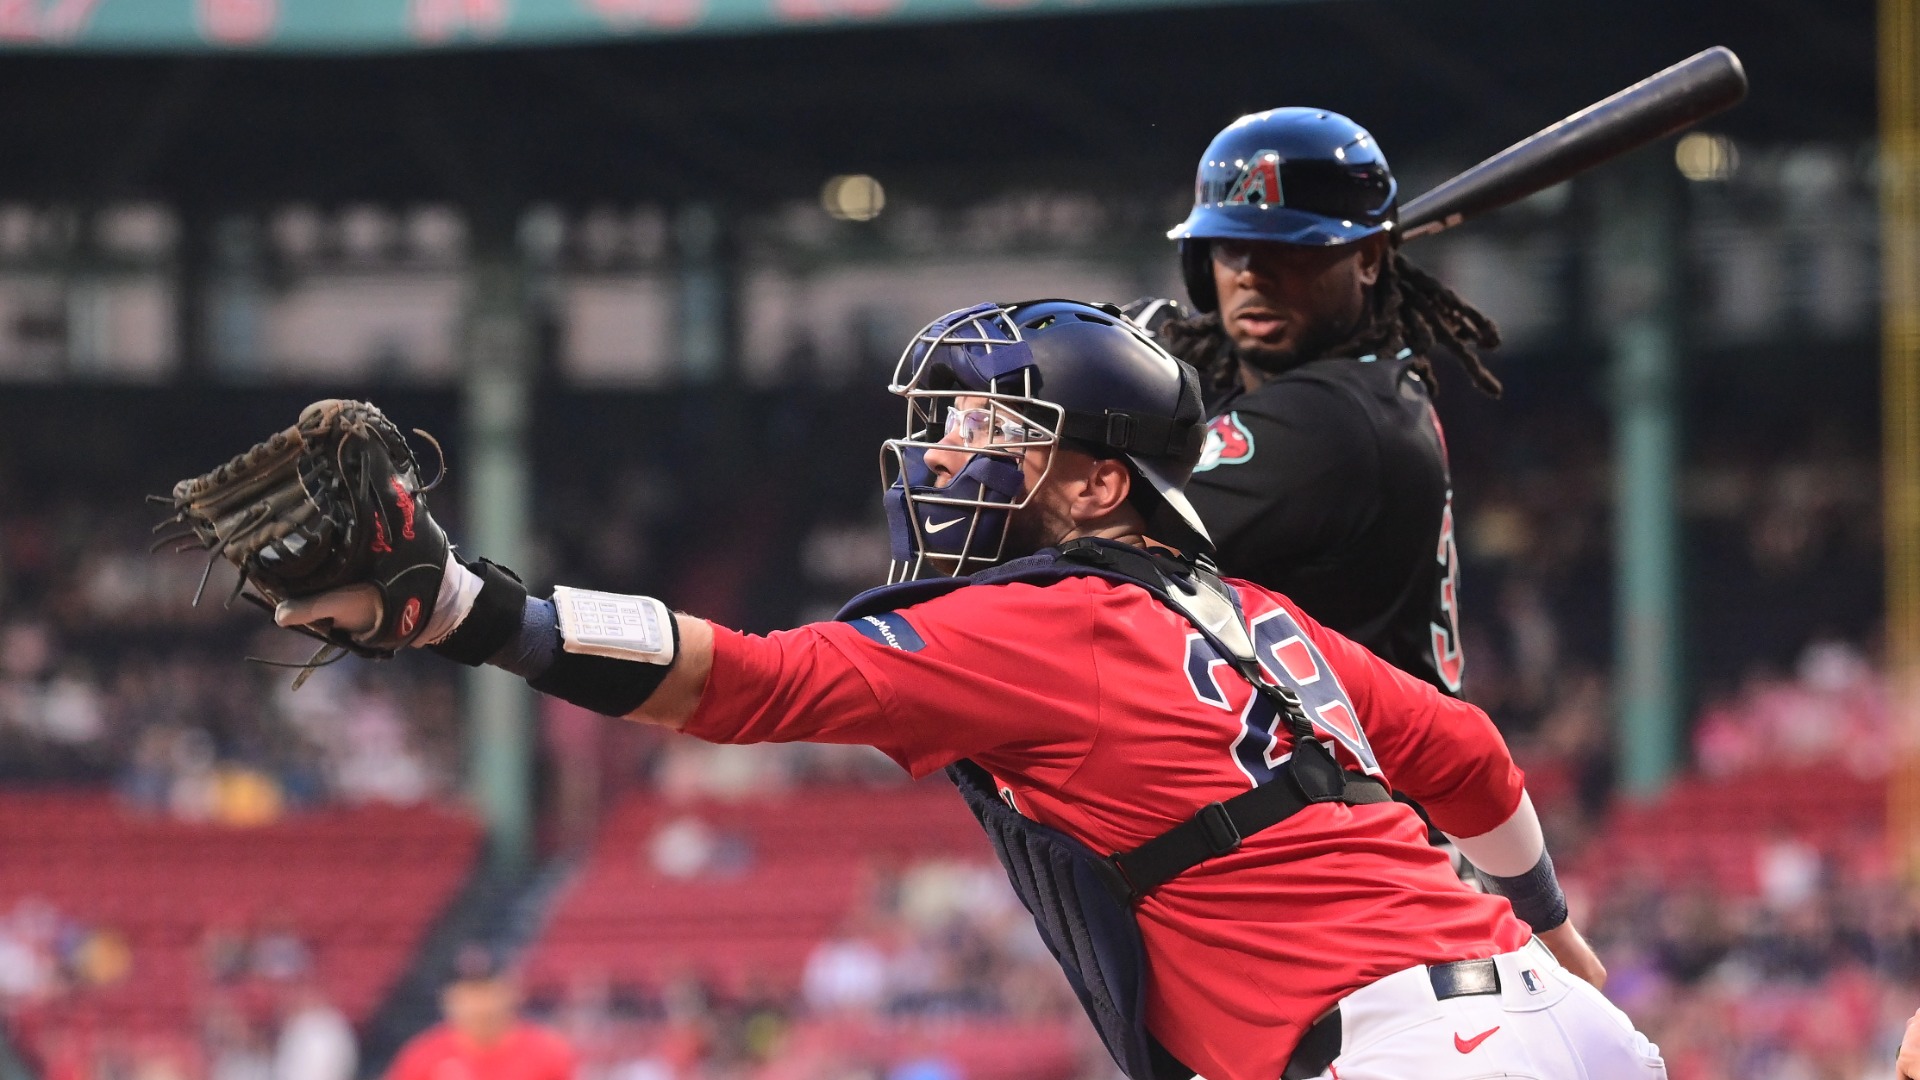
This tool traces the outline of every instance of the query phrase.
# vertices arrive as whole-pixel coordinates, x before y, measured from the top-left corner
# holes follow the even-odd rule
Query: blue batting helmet
[[[1021,464],[1027,450],[1061,445],[1126,460],[1136,479],[1135,496],[1154,539],[1188,549],[1210,550],[1204,527],[1182,492],[1203,447],[1206,417],[1197,374],[1109,305],[1050,299],[1007,304],[988,303],[951,312],[917,333],[902,355],[888,389],[908,400],[907,435],[885,442],[882,457],[896,581],[917,578],[930,571],[963,575],[1020,553],[1005,550],[1011,515],[1032,499]],[[939,485],[924,460],[927,450],[942,446],[943,438],[972,452],[964,467]]]
[[[1197,170],[1194,207],[1187,219],[1167,234],[1179,242],[1183,272],[1191,301],[1203,312],[1218,306],[1210,262],[1210,240],[1231,239],[1315,246],[1342,245],[1394,229],[1397,217],[1397,187],[1383,153],[1366,130],[1345,116],[1321,109],[1288,107],[1243,116],[1218,134],[1207,148]]]

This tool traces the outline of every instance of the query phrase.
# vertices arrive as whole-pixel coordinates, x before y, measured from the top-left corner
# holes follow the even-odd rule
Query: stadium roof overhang
[[[1469,161],[1709,44],[1728,44],[1744,57],[1754,91],[1719,127],[1750,139],[1866,141],[1873,134],[1873,5],[1862,0],[1677,0],[1625,9],[1615,0],[1495,0],[1472,4],[1377,0],[1308,3],[1144,5],[1144,0],[235,0],[27,0],[1,7],[0,37],[24,35],[5,19],[32,18],[43,44],[0,58],[0,197],[81,202],[139,198],[212,206],[280,200],[449,200],[476,207],[614,199],[758,204],[811,195],[829,174],[863,170],[919,197],[965,198],[1021,186],[1178,193],[1209,135],[1237,113],[1284,103],[1316,103],[1351,114],[1376,131],[1400,170]],[[636,39],[539,49],[518,44],[589,24]],[[379,51],[375,41],[405,42],[428,17],[455,20],[446,46]],[[257,45],[205,46],[212,29],[269,16],[275,19]],[[359,53],[341,58],[301,50],[352,28]],[[153,43],[193,44],[191,52],[89,52],[130,47],[142,25]],[[490,11],[506,13],[486,38],[461,30]],[[660,17],[693,10],[701,20],[670,31]],[[322,35],[315,11],[351,14]],[[753,27],[811,26],[809,33],[747,33]]]

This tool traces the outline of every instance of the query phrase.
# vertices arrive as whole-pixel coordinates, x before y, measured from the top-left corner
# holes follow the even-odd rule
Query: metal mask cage
[[[950,487],[934,487],[931,476],[915,478],[916,467],[924,471],[924,455],[929,449],[965,456],[969,463],[976,457],[1002,460],[1017,470],[1023,469],[1028,450],[1049,450],[1059,444],[1058,429],[1065,411],[1059,406],[1020,395],[959,390],[908,392],[908,435],[883,442],[880,465],[883,490],[900,484],[906,504],[906,524],[911,536],[911,558],[893,560],[888,582],[917,579],[932,572],[942,575],[962,575],[1004,561],[1012,513],[1025,509],[1051,473],[1054,458],[1049,452],[1038,476],[1023,485],[1017,498],[997,499],[976,484],[968,487],[975,495]],[[945,442],[941,418],[947,406],[958,407],[964,397],[973,407],[989,409],[996,429],[1002,421],[1019,425],[1028,437],[1013,441],[994,441],[982,446],[966,446]],[[964,539],[958,550],[933,551],[925,531],[929,524],[920,511],[933,507],[949,508],[966,516]],[[1008,514],[997,526],[981,524],[988,511]]]
[[[1065,409],[1036,397],[1036,373],[1019,329],[1004,306],[985,304],[936,319],[909,342],[898,363],[888,389],[906,400],[905,435],[883,443],[880,462],[883,490],[900,486],[911,555],[892,560],[888,582],[916,579],[930,572],[958,576],[1003,561],[1012,513],[1024,509],[1051,472],[1054,457],[1049,453],[1038,479],[1022,486],[1017,499],[992,499],[976,479],[977,496],[933,486],[930,476],[915,477],[916,468],[924,472],[924,454],[931,450],[1003,460],[1021,469],[1028,450],[1057,447]],[[1003,421],[1019,425],[1028,438],[973,447],[945,442],[945,409],[959,407],[963,398],[991,412],[994,433]],[[952,508],[967,515],[966,532],[957,550],[931,551],[920,507]],[[1000,514],[1000,522],[982,527],[982,519],[990,513]]]

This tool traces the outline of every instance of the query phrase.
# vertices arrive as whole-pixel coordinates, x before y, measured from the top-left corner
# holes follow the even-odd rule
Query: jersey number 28
[[[1283,608],[1254,619],[1249,626],[1259,662],[1270,679],[1295,691],[1315,729],[1347,750],[1368,774],[1380,775],[1380,767],[1347,695],[1326,660]],[[1215,648],[1199,633],[1187,634],[1186,670],[1194,693],[1201,702],[1226,711],[1234,710],[1227,687],[1248,695],[1240,713],[1240,728],[1230,750],[1238,767],[1255,786],[1270,782],[1290,755],[1281,751],[1283,727],[1276,707],[1265,694],[1253,692]]]

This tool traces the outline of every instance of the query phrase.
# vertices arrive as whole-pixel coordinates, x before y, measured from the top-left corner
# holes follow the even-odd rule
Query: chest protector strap
[[[1154,573],[1162,587],[1150,590],[1189,620],[1234,665],[1243,677],[1275,705],[1295,742],[1287,765],[1290,782],[1259,785],[1230,799],[1201,807],[1191,819],[1134,849],[1108,858],[1117,873],[1120,899],[1135,904],[1168,881],[1205,860],[1236,851],[1245,838],[1285,820],[1313,803],[1338,802],[1354,805],[1391,801],[1387,788],[1372,777],[1342,769],[1315,736],[1297,694],[1271,680],[1260,666],[1233,591],[1208,570],[1170,557],[1123,545],[1084,540],[1070,543],[1060,550],[1063,559],[1116,571],[1149,587]]]
[[[1132,908],[1169,880],[1208,859],[1235,851],[1245,839],[1320,801],[1359,804],[1390,801],[1380,781],[1342,769],[1315,736],[1297,695],[1269,680],[1259,666],[1234,592],[1206,567],[1109,541],[1086,538],[965,577],[916,581],[869,591],[849,603],[838,618],[851,620],[918,603],[972,584],[1051,583],[1080,575],[1140,586],[1186,618],[1256,689],[1273,700],[1295,741],[1284,780],[1261,785],[1230,799],[1201,807],[1192,818],[1131,851],[1103,856],[1075,837],[1027,818],[1010,807],[983,768],[966,759],[946,771],[991,842],[1011,882],[1116,1063],[1131,1080],[1187,1080],[1194,1074],[1155,1039],[1144,1024],[1148,961]]]

